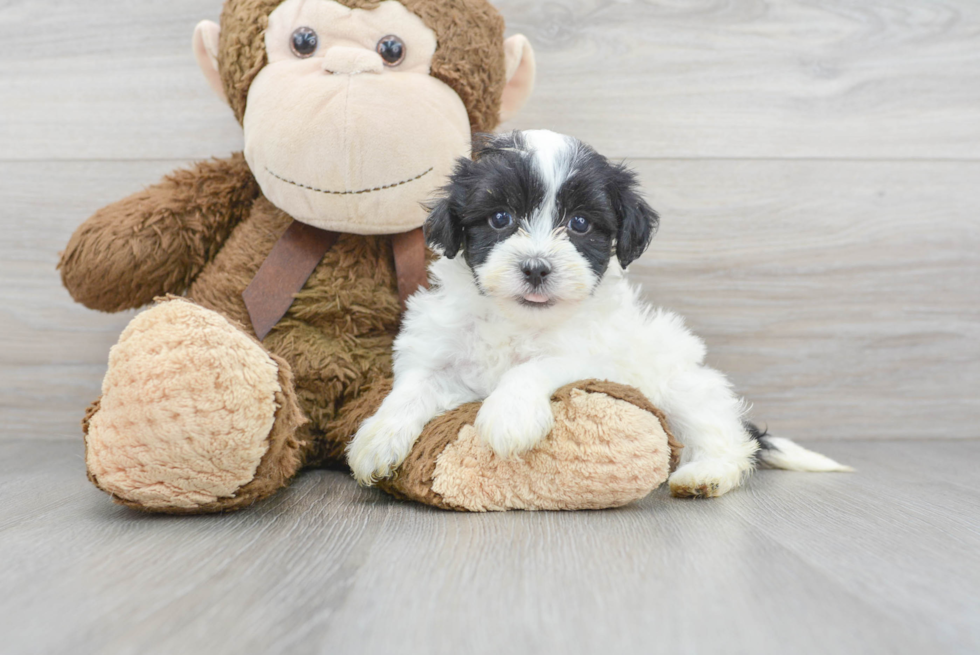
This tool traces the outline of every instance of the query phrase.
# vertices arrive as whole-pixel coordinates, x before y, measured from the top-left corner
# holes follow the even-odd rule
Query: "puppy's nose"
[[[540,260],[527,260],[522,263],[521,270],[524,275],[525,279],[531,286],[536,287],[540,286],[551,272],[551,266],[546,261]]]

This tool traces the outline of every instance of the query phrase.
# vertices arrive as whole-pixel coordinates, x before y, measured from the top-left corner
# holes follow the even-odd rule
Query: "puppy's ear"
[[[459,217],[452,208],[453,199],[451,193],[429,206],[430,213],[423,227],[426,242],[429,247],[440,250],[447,259],[453,259],[458,253],[462,245],[463,237],[463,229]]]
[[[448,184],[442,189],[442,195],[426,207],[430,214],[422,227],[428,247],[440,249],[446,258],[453,259],[463,246],[464,230],[458,207],[465,207],[468,191],[474,179],[474,162],[471,158],[462,157],[457,160]],[[474,141],[474,151],[478,150],[490,135],[478,135]]]
[[[649,245],[659,225],[659,216],[647,203],[639,193],[639,185],[635,173],[621,164],[609,185],[609,193],[618,221],[616,244],[616,256],[624,269],[643,254]]]

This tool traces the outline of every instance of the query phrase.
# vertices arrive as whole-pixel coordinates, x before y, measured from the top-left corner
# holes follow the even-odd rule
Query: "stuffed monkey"
[[[60,260],[61,279],[75,300],[93,309],[111,312],[157,303],[131,321],[112,350],[100,399],[91,405],[83,421],[89,478],[118,502],[140,510],[170,513],[207,513],[246,507],[285,486],[301,468],[342,463],[345,445],[361,421],[373,413],[391,385],[391,348],[405,297],[425,282],[422,202],[443,182],[457,157],[469,155],[472,132],[487,132],[521,108],[534,87],[534,55],[524,36],[503,39],[504,22],[487,0],[226,0],[220,26],[205,20],[194,33],[194,51],[210,85],[229,105],[244,129],[244,152],[173,173],[159,183],[98,211],[75,232]],[[585,380],[555,394],[556,428],[544,447],[519,460],[498,461],[474,439],[472,405],[434,420],[396,476],[382,485],[389,493],[446,508],[474,510],[609,507],[641,497],[665,480],[674,448],[662,415],[631,387]]]

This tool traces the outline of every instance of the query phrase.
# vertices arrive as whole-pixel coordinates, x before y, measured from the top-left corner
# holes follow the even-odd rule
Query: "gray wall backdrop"
[[[651,302],[675,309],[708,341],[710,363],[726,371],[754,405],[753,415],[780,434],[805,439],[980,437],[980,4],[973,0],[775,0],[697,1],[500,0],[510,31],[527,33],[539,53],[539,88],[523,115],[509,127],[547,127],[579,136],[610,157],[630,160],[664,221],[653,248],[631,271]],[[0,4],[0,426],[0,439],[78,439],[82,410],[98,393],[109,348],[132,315],[102,315],[73,304],[54,271],[58,253],[75,227],[100,206],[129,194],[178,166],[241,148],[240,127],[201,79],[189,47],[195,22],[219,16],[220,0],[91,1],[13,0]]]

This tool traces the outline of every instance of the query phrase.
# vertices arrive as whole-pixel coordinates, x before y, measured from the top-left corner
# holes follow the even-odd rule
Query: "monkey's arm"
[[[245,218],[260,189],[241,152],[228,157],[200,163],[190,170],[178,170],[156,184],[98,211],[76,230],[61,257],[59,265],[63,283],[75,300],[93,309],[110,312],[139,307],[164,294],[182,294],[219,250],[236,224]]]

